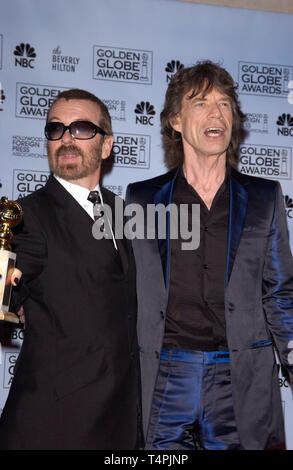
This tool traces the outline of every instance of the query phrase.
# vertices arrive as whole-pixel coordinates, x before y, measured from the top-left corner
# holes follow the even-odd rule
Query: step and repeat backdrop
[[[0,20],[0,195],[13,199],[21,198],[43,186],[49,175],[45,140],[43,130],[48,109],[60,91],[74,87],[86,89],[95,94],[108,106],[112,118],[114,134],[114,156],[111,164],[105,167],[103,185],[124,198],[127,183],[150,178],[166,171],[161,143],[159,117],[168,83],[178,68],[192,65],[199,60],[209,59],[221,64],[229,71],[238,84],[239,95],[243,110],[247,115],[246,128],[247,134],[239,149],[239,172],[280,181],[283,189],[291,244],[293,248],[293,192],[292,177],[293,107],[293,62],[292,47],[293,15],[272,13],[163,0],[56,0],[11,0],[1,5]],[[1,324],[0,329],[1,352],[0,363],[0,410],[4,406],[13,376],[15,363],[22,343],[23,330]],[[285,372],[279,367],[279,383],[282,395],[288,449],[293,449],[293,407],[292,396]]]

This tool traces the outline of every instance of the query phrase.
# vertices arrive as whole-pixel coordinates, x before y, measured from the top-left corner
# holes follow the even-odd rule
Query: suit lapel
[[[168,212],[166,216],[166,238],[162,239],[157,238],[158,246],[161,259],[162,266],[166,288],[168,288],[169,273],[170,261],[170,213]],[[172,202],[172,198],[175,180],[178,173],[178,169],[170,171],[169,175],[170,179],[162,185],[158,185],[155,191],[153,198],[155,205],[162,204],[166,207]],[[156,234],[158,234],[158,217],[156,217]]]
[[[55,209],[58,215],[58,219],[63,226],[69,228],[70,232],[74,232],[76,238],[85,242],[92,237],[92,227],[94,222],[87,213],[70,194],[53,176],[50,176],[44,190],[54,201],[55,205]],[[126,273],[128,269],[129,264],[127,248],[125,246],[125,240],[116,240],[116,241],[121,260],[123,272]],[[115,209],[114,194],[111,193],[104,188],[101,188],[104,202],[110,206],[112,210],[112,215],[113,217],[112,224],[113,231],[115,235]],[[123,219],[123,214],[120,215]],[[113,243],[111,239],[109,242]]]
[[[50,176],[46,185],[44,188],[49,197],[54,203],[54,207],[60,221],[60,223],[69,228],[70,232],[74,228],[74,232],[77,237],[84,239],[86,234],[91,235],[91,227],[93,222],[90,216],[86,212],[71,195],[56,179],[54,176]]]
[[[243,228],[247,207],[247,200],[248,198],[246,189],[243,186],[235,177],[235,173],[232,172],[230,183],[230,203],[229,218],[228,241],[227,259],[226,270],[226,287],[228,283],[231,275],[231,274],[236,254],[239,244]]]

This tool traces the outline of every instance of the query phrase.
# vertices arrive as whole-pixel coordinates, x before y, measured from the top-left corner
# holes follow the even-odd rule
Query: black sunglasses
[[[85,140],[92,139],[99,132],[102,136],[107,135],[107,133],[101,128],[97,126],[93,123],[89,121],[78,121],[72,122],[69,126],[65,126],[62,122],[53,121],[46,124],[44,132],[47,139],[51,141],[60,140],[68,128],[70,134],[73,138],[81,140]]]

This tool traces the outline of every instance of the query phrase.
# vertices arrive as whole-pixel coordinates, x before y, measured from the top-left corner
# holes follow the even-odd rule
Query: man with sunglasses
[[[48,161],[52,173],[44,187],[20,201],[24,212],[24,221],[14,239],[19,269],[23,274],[14,296],[15,306],[23,305],[25,313],[25,332],[23,344],[15,369],[15,376],[0,420],[0,449],[134,449],[137,443],[138,417],[138,380],[137,363],[135,269],[129,242],[124,239],[115,241],[113,228],[100,209],[105,204],[114,208],[115,195],[99,185],[102,161],[110,156],[113,142],[110,117],[106,106],[95,96],[85,91],[73,89],[61,93],[49,111],[45,131],[48,142]],[[93,238],[92,229],[95,217],[103,217],[109,232],[101,239]]]

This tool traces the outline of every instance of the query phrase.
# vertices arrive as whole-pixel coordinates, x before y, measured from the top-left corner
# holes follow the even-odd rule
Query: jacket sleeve
[[[281,188],[279,183],[276,184],[276,192],[274,214],[270,231],[264,268],[263,283],[263,304],[269,328],[278,351],[281,363],[289,373],[291,384],[293,384],[293,263],[289,240],[284,202]]]
[[[25,204],[23,208],[24,214],[23,221],[16,230],[13,240],[13,250],[16,254],[16,266],[22,273],[21,281],[17,287],[18,288],[13,288],[11,302],[11,310],[16,311],[22,304],[29,294],[29,288],[30,282],[38,276],[43,269],[47,254],[46,240],[41,227],[41,222],[38,218],[36,212],[33,208]]]

